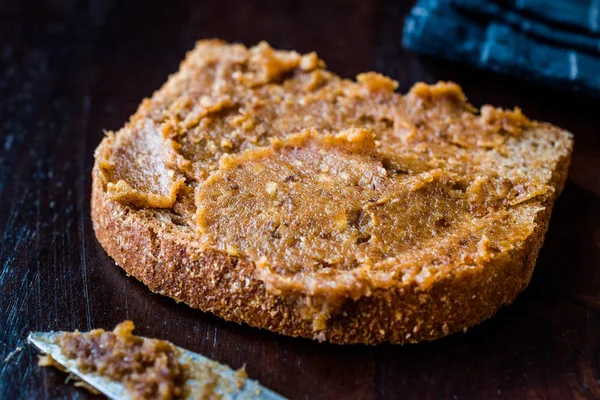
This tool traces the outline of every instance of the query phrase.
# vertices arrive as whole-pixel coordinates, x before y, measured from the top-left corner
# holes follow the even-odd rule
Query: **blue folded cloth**
[[[586,91],[596,95],[600,95],[600,36],[593,32],[598,26],[597,8],[593,8],[595,0],[585,2],[587,9],[581,1],[562,0],[419,0],[405,20],[403,42],[405,47],[423,53],[467,63],[486,69],[531,80],[549,83],[570,89]],[[564,15],[567,3],[573,6],[573,14],[569,17]],[[545,5],[544,11],[534,8]],[[575,24],[579,24],[578,30],[571,29]]]
[[[556,16],[551,25],[548,20],[540,20],[533,17],[534,13],[528,13],[532,16],[524,15],[515,9],[509,8],[499,2],[488,0],[450,0],[451,4],[462,10],[483,16],[495,21],[506,24],[522,32],[539,40],[555,43],[557,45],[600,54],[600,34],[596,35],[589,32],[598,29],[598,8],[594,8],[594,2],[585,1],[587,5],[591,4],[588,14],[594,17],[578,18],[582,12],[575,5],[580,2],[571,0],[565,1],[552,1],[543,8],[545,15],[552,15]],[[577,19],[582,29],[580,32],[575,31],[569,26],[562,27],[556,23],[560,20],[566,20],[563,6],[565,2],[572,5],[571,13],[566,12],[571,16],[570,22],[574,23]],[[522,8],[518,10],[528,10],[532,8],[534,3],[542,3],[542,0],[531,0],[515,2]],[[595,4],[600,8],[600,0],[596,0]],[[583,31],[587,27],[590,31]]]
[[[568,25],[574,28],[586,30],[592,33],[600,33],[600,0],[505,0],[502,2],[520,11],[547,21],[551,23],[556,23]]]

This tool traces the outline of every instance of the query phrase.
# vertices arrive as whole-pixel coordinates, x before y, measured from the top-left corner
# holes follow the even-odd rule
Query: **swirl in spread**
[[[548,160],[551,144],[518,109],[511,111],[485,106],[478,110],[469,105],[459,86],[453,83],[417,84],[404,96],[395,92],[397,82],[374,72],[360,74],[355,81],[343,79],[327,71],[317,55],[274,50],[264,43],[252,48],[202,40],[182,64],[181,69],[149,100],[144,101],[129,123],[118,134],[108,133],[114,144],[97,154],[106,192],[111,199],[136,208],[151,208],[177,215],[204,248],[221,251],[254,263],[256,276],[273,293],[324,297],[332,300],[368,296],[372,290],[412,281],[425,288],[440,274],[451,274],[461,268],[474,268],[521,244],[533,231],[542,202],[531,199],[554,195],[549,183],[554,165]]]

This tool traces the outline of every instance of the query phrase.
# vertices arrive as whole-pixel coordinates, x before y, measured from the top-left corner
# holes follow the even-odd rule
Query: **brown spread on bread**
[[[198,227],[201,239],[207,244],[235,256],[244,256],[256,261],[257,274],[271,290],[281,293],[289,291],[334,297],[360,298],[376,287],[388,287],[398,280],[429,279],[465,265],[477,265],[479,257],[489,258],[527,237],[532,230],[531,221],[537,210],[537,206],[522,206],[522,217],[512,219],[506,210],[548,190],[544,186],[527,188],[527,195],[523,195],[512,182],[498,177],[478,176],[473,179],[438,168],[415,174],[387,170],[370,131],[355,128],[333,136],[309,130],[282,140],[275,139],[270,146],[247,150],[237,155],[221,157],[220,169],[197,187]],[[511,231],[497,229],[495,225],[511,223]]]
[[[144,101],[132,119],[117,135],[109,134],[110,146],[102,146],[96,155],[104,190],[111,199],[128,207],[169,210],[167,214],[194,231],[202,249],[246,260],[254,265],[253,275],[277,296],[301,296],[310,305],[304,315],[315,320],[314,330],[324,329],[323,322],[347,300],[370,296],[373,290],[416,282],[424,290],[439,277],[451,276],[461,270],[477,268],[522,245],[535,230],[537,213],[556,195],[551,184],[556,163],[553,145],[541,132],[523,137],[523,131],[536,126],[517,107],[514,111],[485,106],[478,110],[469,105],[460,87],[453,83],[417,84],[405,95],[396,94],[397,82],[374,72],[360,74],[355,81],[340,78],[327,70],[317,55],[273,50],[266,42],[252,48],[203,40],[182,64],[181,68],[150,101]]]

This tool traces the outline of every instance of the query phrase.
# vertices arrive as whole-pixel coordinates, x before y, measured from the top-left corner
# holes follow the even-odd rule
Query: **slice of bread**
[[[528,285],[548,224],[552,207],[565,182],[573,143],[571,134],[549,124],[530,121],[517,109],[511,111],[485,106],[478,110],[469,105],[459,86],[453,83],[417,84],[404,96],[395,93],[397,82],[374,72],[359,74],[356,81],[345,80],[327,71],[317,55],[274,50],[264,43],[252,48],[212,40],[199,42],[167,83],[139,108],[122,130],[108,133],[98,148],[93,173],[92,216],[97,237],[107,252],[123,269],[157,292],[227,319],[285,334],[339,343],[403,343],[430,340],[465,329],[487,319]]]

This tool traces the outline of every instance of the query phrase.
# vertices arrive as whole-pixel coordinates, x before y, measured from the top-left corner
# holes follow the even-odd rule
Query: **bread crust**
[[[148,214],[110,199],[106,194],[98,164],[94,165],[91,205],[93,225],[99,242],[120,267],[146,285],[153,291],[228,320],[274,331],[285,335],[314,338],[340,344],[361,343],[372,345],[384,342],[399,344],[431,340],[469,328],[492,316],[502,305],[511,303],[530,281],[538,254],[547,230],[553,203],[565,184],[570,158],[570,151],[559,159],[549,184],[555,188],[554,196],[548,196],[542,205],[544,209],[537,214],[535,230],[522,245],[493,259],[486,264],[445,276],[424,289],[414,282],[389,289],[375,289],[370,296],[346,301],[340,314],[332,316],[317,336],[311,321],[302,317],[302,305],[297,296],[278,296],[266,290],[264,283],[253,276],[254,264],[241,258],[210,250],[202,250],[195,241],[186,240],[180,234]],[[539,129],[559,131],[556,127],[546,124],[538,124]],[[109,144],[105,139],[98,150]]]

